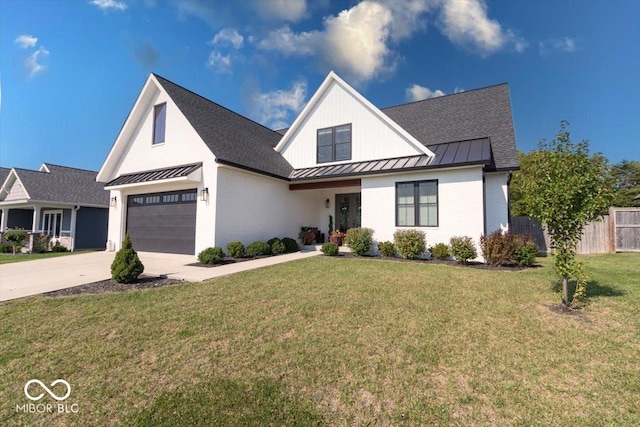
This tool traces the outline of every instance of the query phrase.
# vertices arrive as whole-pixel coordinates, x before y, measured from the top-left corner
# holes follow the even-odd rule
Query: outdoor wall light
[[[205,187],[201,192],[201,201],[208,201],[209,193],[208,187]]]
[[[110,198],[110,205],[111,207],[115,207],[117,202],[117,198],[118,197],[114,196]]]
[[[328,197],[325,201],[325,207],[328,208],[330,207],[330,200]]]

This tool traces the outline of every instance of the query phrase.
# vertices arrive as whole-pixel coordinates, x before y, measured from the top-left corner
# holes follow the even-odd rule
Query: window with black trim
[[[166,115],[166,103],[162,103],[154,106],[154,123],[153,140],[153,144],[157,144],[165,142]]]
[[[352,128],[351,124],[342,125],[323,129],[318,129],[317,134],[317,163],[323,163],[335,161],[351,160],[351,154]]]
[[[434,227],[438,226],[438,180],[423,181],[403,182],[396,183],[396,226],[407,226]]]

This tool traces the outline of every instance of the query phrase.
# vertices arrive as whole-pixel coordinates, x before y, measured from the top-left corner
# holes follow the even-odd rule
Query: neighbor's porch
[[[74,250],[76,216],[78,210],[68,205],[20,203],[0,206],[0,241],[2,241],[5,231],[9,229],[23,229],[28,231],[28,236],[23,249],[32,252],[36,238],[41,234],[50,236],[49,246],[60,245],[70,250]]]

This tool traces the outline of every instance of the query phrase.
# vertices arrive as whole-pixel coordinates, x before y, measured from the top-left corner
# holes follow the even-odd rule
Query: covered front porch
[[[49,237],[49,246],[60,245],[71,251],[75,249],[75,230],[77,207],[60,204],[17,203],[0,205],[0,241],[8,229],[22,229],[27,231],[29,235],[22,250],[30,252],[34,249],[37,237],[41,235]]]
[[[319,182],[293,183],[289,185],[289,190],[304,194],[304,200],[313,200],[315,207],[308,217],[312,219],[310,223],[304,226],[318,229],[319,235],[314,239],[314,243],[322,243],[328,241],[331,232],[339,231],[345,233],[350,228],[362,227],[361,214],[362,208],[361,179],[350,179],[346,180],[332,180]]]

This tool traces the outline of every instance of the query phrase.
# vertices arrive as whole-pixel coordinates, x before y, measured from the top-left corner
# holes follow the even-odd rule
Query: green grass
[[[593,298],[585,309],[571,316],[550,310],[559,301],[550,259],[542,259],[542,267],[523,271],[487,271],[468,268],[358,259],[317,257],[241,273],[207,282],[125,293],[57,298],[34,297],[0,304],[0,425],[158,425],[443,425],[524,425],[591,426],[640,425],[640,254],[585,256]],[[72,392],[66,403],[78,405],[78,414],[17,414],[15,407],[29,402],[22,393],[25,382],[34,377],[48,384],[60,377],[71,383]],[[57,403],[46,394],[42,402]]]
[[[40,259],[53,258],[61,256],[66,256],[84,253],[93,252],[93,250],[80,250],[72,252],[57,252],[35,253],[22,253],[14,255],[10,253],[0,253],[0,264],[3,264],[19,262],[30,261]]]

